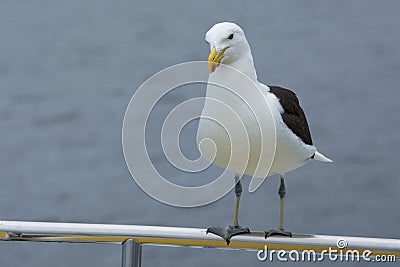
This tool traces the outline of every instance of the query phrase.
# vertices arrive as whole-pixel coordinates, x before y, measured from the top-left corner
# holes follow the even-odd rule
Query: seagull
[[[210,46],[211,51],[208,58],[209,77],[224,74],[220,69],[221,64],[227,65],[238,70],[254,82],[266,100],[272,114],[276,131],[276,141],[275,152],[270,170],[267,176],[280,175],[280,185],[278,191],[280,199],[280,218],[278,228],[265,231],[265,238],[276,235],[292,237],[292,233],[284,229],[284,207],[286,191],[284,176],[286,172],[294,170],[312,160],[327,162],[333,161],[318,151],[312,140],[306,117],[299,103],[297,96],[293,91],[277,86],[268,86],[258,81],[250,47],[243,30],[236,24],[229,22],[222,22],[214,25],[205,35],[205,40]],[[231,147],[229,143],[222,141],[221,136],[226,134],[223,128],[215,126],[215,122],[201,116],[198,127],[197,134],[197,141],[207,138],[213,140],[217,148],[216,155],[211,153],[206,159],[223,168],[227,169],[226,158]],[[233,236],[250,233],[249,227],[241,227],[238,221],[239,205],[242,192],[242,187],[240,179],[241,175],[246,174],[252,176],[254,169],[249,167],[242,173],[235,173],[234,177],[235,185],[234,189],[236,197],[232,224],[226,227],[211,226],[207,230],[207,234],[211,233],[220,236],[229,244]],[[208,108],[207,98],[211,97],[229,105],[235,111],[246,126],[251,125],[250,117],[245,114],[247,112],[242,103],[232,100],[233,95],[227,91],[208,83],[206,94],[206,101],[202,113],[209,117],[217,114],[218,110]],[[257,156],[250,150],[248,166],[254,165],[254,161],[258,162]],[[253,144],[258,145],[256,138],[250,129],[247,136]]]

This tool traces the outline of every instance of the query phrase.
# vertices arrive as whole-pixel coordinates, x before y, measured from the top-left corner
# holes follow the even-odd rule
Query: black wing
[[[302,140],[305,144],[312,145],[312,140],[306,117],[301,107],[300,106],[299,101],[295,93],[288,89],[283,88],[278,86],[269,86],[271,92],[279,99],[284,111],[282,115],[284,123]]]

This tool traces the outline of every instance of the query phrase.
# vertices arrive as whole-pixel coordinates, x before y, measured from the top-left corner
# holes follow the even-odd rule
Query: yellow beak
[[[221,50],[222,51],[217,52],[215,47],[213,47],[208,58],[208,69],[210,73],[214,72],[215,70],[219,65],[223,57],[224,53],[229,47],[229,46]]]

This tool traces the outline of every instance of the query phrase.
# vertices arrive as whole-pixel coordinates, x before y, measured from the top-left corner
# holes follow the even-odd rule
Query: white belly
[[[280,105],[277,99],[266,92],[266,98],[272,111],[272,115],[269,122],[265,124],[276,128],[276,142],[275,153],[272,162],[259,162],[260,158],[260,148],[265,149],[264,153],[272,153],[274,148],[273,140],[268,143],[261,146],[261,140],[260,129],[252,112],[242,101],[232,94],[227,94],[226,89],[208,88],[206,97],[218,99],[230,106],[237,113],[244,125],[248,136],[248,144],[246,140],[238,141],[245,138],[240,133],[241,124],[235,123],[234,115],[224,121],[227,125],[222,126],[216,122],[209,119],[200,118],[197,136],[198,143],[204,139],[211,139],[215,144],[217,149],[216,154],[213,146],[205,145],[200,148],[203,157],[220,167],[227,168],[235,173],[244,174],[260,178],[265,178],[265,176],[254,174],[258,164],[264,164],[266,168],[271,166],[268,176],[275,174],[282,174],[301,166],[313,155],[316,150],[314,146],[305,145],[283,122],[279,110]],[[204,116],[214,118],[224,112],[214,105],[208,105],[207,98],[202,114]],[[263,133],[271,133],[271,129],[264,129]],[[237,140],[231,146],[231,140]],[[243,169],[243,161],[247,165]],[[228,166],[229,160],[234,161]],[[234,155],[239,155],[239,157],[231,157]],[[228,129],[230,136],[226,133]],[[235,148],[232,153],[232,146]]]
[[[281,121],[279,126],[277,126],[277,143],[274,160],[269,175],[278,174],[282,175],[286,172],[293,170],[305,164],[311,157],[316,151],[315,146],[306,145],[288,128]]]

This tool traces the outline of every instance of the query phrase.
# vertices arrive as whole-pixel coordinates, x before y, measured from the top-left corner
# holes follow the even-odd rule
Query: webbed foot
[[[229,245],[230,241],[230,239],[234,236],[244,234],[249,234],[250,232],[249,228],[248,227],[236,226],[231,226],[231,225],[225,228],[213,226],[208,228],[206,232],[207,234],[210,233],[217,235],[221,237],[226,241],[227,245]]]
[[[292,233],[288,231],[284,231],[283,229],[272,229],[265,232],[265,238],[267,238],[271,236],[281,236],[292,237]]]

